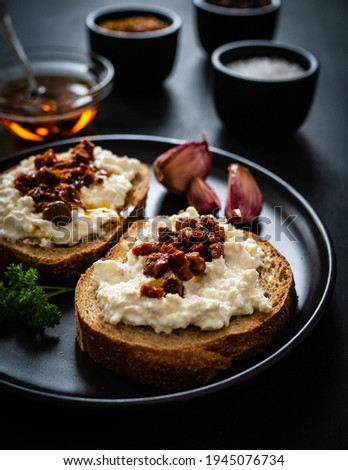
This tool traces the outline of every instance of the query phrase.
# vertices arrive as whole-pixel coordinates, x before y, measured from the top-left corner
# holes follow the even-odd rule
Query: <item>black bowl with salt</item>
[[[253,40],[229,43],[218,48],[213,52],[211,60],[213,69],[213,94],[216,111],[222,122],[234,133],[242,134],[246,136],[268,136],[293,133],[303,124],[309,113],[314,98],[319,70],[319,61],[311,52],[301,47],[273,41]]]

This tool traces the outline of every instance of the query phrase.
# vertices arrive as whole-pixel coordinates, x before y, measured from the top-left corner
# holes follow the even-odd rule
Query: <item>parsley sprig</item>
[[[42,286],[38,285],[38,272],[34,267],[24,271],[22,264],[10,264],[6,269],[4,276],[4,280],[0,282],[0,322],[7,319],[14,318],[19,318],[25,322],[44,328],[49,327],[54,327],[60,323],[62,313],[57,305],[50,303],[49,299],[53,296],[75,290],[71,287],[53,286]]]

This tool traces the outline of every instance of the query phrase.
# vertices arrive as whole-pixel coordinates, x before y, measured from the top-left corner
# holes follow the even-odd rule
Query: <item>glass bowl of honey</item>
[[[114,76],[114,68],[110,61],[97,53],[66,47],[51,47],[28,48],[27,55],[40,90],[40,94],[33,96],[28,93],[28,82],[23,68],[13,55],[2,59],[0,66],[2,73],[0,79],[0,125],[17,136],[27,140],[36,141],[46,141],[69,137],[76,134],[93,120],[97,113],[102,101],[112,92]]]

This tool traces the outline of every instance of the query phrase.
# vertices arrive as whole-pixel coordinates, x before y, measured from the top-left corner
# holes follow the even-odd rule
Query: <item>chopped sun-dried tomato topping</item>
[[[184,282],[195,276],[201,276],[205,272],[206,262],[218,258],[223,255],[223,244],[225,240],[225,231],[212,216],[203,216],[199,219],[180,219],[176,221],[175,229],[171,230],[167,227],[159,227],[158,232],[157,242],[145,242],[133,247],[132,251],[135,256],[146,256],[143,273],[148,276],[161,281],[160,287],[147,284],[141,287],[141,295],[154,298],[160,298],[169,293],[184,296]]]
[[[28,195],[33,198],[36,212],[42,212],[47,206],[53,202],[59,201],[64,202],[69,210],[76,206],[80,206],[81,202],[79,198],[78,191],[82,186],[88,186],[95,182],[100,182],[100,176],[106,172],[95,167],[93,153],[94,144],[87,139],[83,139],[71,152],[71,158],[63,159],[58,159],[56,154],[53,149],[47,150],[44,154],[40,154],[35,157],[34,163],[36,171],[28,174],[22,173],[18,175],[14,182],[15,188],[19,190],[22,195]]]

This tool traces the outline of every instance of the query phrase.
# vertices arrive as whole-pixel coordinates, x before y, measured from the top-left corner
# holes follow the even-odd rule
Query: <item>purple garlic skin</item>
[[[153,165],[154,172],[157,179],[165,186],[168,191],[178,194],[185,194],[193,178],[197,176],[204,180],[208,175],[211,168],[212,154],[208,147],[208,143],[204,134],[201,142],[187,142],[174,147],[165,152],[156,158]]]
[[[263,205],[263,197],[260,189],[249,169],[242,165],[237,163],[231,163],[228,168],[228,175],[227,192],[225,206],[225,215],[229,222],[233,224],[240,224],[244,223],[249,224],[260,215]]]
[[[219,198],[215,192],[203,179],[197,176],[192,179],[189,187],[187,193],[187,200],[190,205],[195,207],[199,214],[213,214],[221,209],[221,203]]]

